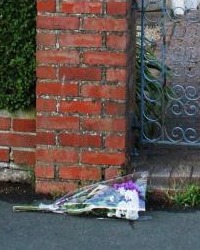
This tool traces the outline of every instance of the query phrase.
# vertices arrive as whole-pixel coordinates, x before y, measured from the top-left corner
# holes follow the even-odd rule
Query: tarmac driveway
[[[184,213],[180,213],[161,211],[156,211],[146,212],[144,217],[140,217],[146,219],[133,222],[117,219],[102,219],[91,217],[80,217],[47,213],[19,212],[13,212],[12,208],[16,203],[0,200],[0,250],[7,250],[68,250],[122,250],[126,249],[135,250],[200,250],[200,211]]]

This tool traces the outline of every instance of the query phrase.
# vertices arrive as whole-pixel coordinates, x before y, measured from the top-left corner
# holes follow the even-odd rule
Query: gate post
[[[36,179],[36,191],[41,193],[66,192],[91,182],[111,178],[119,174],[121,167],[126,162],[125,151],[125,142],[126,120],[125,116],[126,104],[127,67],[128,21],[129,0],[111,0],[81,1],[37,0],[37,8],[38,12],[37,21],[37,104],[37,142],[35,175]]]

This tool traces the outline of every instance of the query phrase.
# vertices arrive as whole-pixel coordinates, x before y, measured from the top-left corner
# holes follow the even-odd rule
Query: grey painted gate
[[[141,20],[141,31],[139,44],[141,51],[140,57],[141,69],[141,85],[139,97],[140,101],[141,143],[153,143],[195,146],[200,145],[200,13],[196,5],[178,5],[174,6],[174,1],[158,0],[140,0],[139,9]]]

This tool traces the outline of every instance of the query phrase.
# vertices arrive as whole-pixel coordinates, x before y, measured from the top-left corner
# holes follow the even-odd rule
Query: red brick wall
[[[35,167],[35,157],[36,137],[36,133],[35,119],[16,118],[6,117],[0,117],[0,162],[9,163],[13,162],[17,165],[25,165],[29,167]]]
[[[125,123],[127,68],[127,42],[128,30],[127,11],[128,7],[127,0],[98,0],[94,1],[60,0],[37,0],[38,13],[37,22],[37,79],[37,142],[35,175],[36,173],[36,191],[45,193],[59,191],[65,192],[74,189],[83,184],[113,177],[117,175],[125,160]]]

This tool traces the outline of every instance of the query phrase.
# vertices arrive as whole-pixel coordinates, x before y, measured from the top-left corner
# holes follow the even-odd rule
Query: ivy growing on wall
[[[0,109],[6,109],[10,111],[25,110],[35,106],[35,54],[36,44],[35,40],[36,32],[36,0],[0,0]]]

